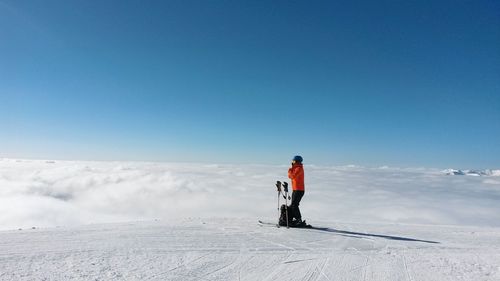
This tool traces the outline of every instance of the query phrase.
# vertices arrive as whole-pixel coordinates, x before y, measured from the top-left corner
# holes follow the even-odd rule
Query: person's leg
[[[292,204],[291,202],[292,213],[293,217],[294,217],[299,221],[301,221],[301,215],[299,207],[300,203],[301,200],[304,194],[304,191],[293,191],[292,196]]]

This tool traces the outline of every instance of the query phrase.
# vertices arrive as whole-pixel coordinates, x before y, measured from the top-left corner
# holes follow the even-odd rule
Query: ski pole
[[[286,214],[287,228],[289,228],[288,215],[288,208],[287,210],[288,202],[288,184],[289,183],[285,182],[283,184],[283,190],[284,188],[286,199],[285,197],[286,202],[285,207]]]
[[[278,210],[280,209],[280,205],[279,200],[280,202],[281,186],[281,182],[279,181],[277,181],[276,184],[278,195]]]
[[[279,213],[278,220],[278,224],[279,226],[280,214],[280,203],[281,187],[282,183],[279,181],[277,181],[276,184],[278,195],[278,208],[277,208]]]

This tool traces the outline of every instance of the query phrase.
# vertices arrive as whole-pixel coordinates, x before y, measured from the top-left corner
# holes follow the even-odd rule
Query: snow
[[[372,168],[353,165],[333,167],[306,165],[306,193],[301,206],[303,217],[311,224],[328,230],[289,229],[257,224],[258,218],[272,223],[278,219],[277,200],[274,184],[276,180],[286,181],[287,166],[257,165],[218,165],[171,163],[81,162],[64,161],[0,159],[0,280],[277,280],[282,278],[288,280],[500,280],[500,182],[494,174],[471,177],[448,176],[441,169],[380,167]]]
[[[463,170],[451,169],[447,169],[442,172],[448,175],[458,175],[477,176],[500,176],[500,170],[493,170],[489,169],[483,170]]]
[[[53,228],[17,231],[5,231],[0,234],[0,280],[239,280],[500,280],[500,229],[483,227],[384,224],[357,224],[317,221],[318,225],[331,227],[329,231],[277,228],[273,226],[259,226],[253,219],[209,219],[194,218],[166,222],[160,221],[136,222]]]

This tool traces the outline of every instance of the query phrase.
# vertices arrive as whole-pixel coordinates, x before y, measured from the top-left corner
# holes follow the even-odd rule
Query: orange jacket
[[[304,181],[304,172],[303,165],[299,163],[296,163],[292,165],[292,166],[288,171],[288,176],[291,180],[292,184],[292,190],[297,190],[304,191],[304,186],[305,188]]]

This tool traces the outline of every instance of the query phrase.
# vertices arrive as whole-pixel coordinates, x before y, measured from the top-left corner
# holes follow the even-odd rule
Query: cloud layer
[[[242,217],[273,218],[277,216],[277,196],[274,185],[276,180],[285,180],[288,166],[179,164],[157,163],[38,161],[3,159],[0,163],[0,229],[10,229],[30,227],[58,226],[155,218],[166,220],[188,217]],[[462,177],[448,176],[441,171],[430,169],[367,168],[358,166],[330,167],[306,166],[306,193],[301,206],[303,217],[312,222],[316,220],[340,221],[487,225],[500,226],[500,180],[496,177]]]

